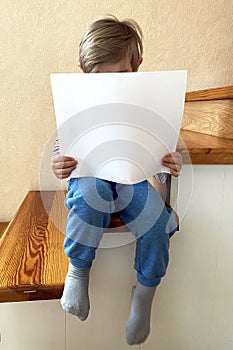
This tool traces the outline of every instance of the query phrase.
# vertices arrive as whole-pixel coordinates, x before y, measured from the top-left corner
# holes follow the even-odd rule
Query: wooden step
[[[64,205],[65,191],[30,191],[25,198],[12,221],[7,227],[5,232],[0,241],[0,302],[6,302],[36,300],[58,299],[61,297],[68,265],[68,258],[64,255],[63,244],[67,216],[68,212]],[[111,233],[128,231],[118,215],[114,214],[108,229]]]
[[[233,86],[227,86],[223,87],[220,87],[207,89],[194,91],[188,92],[186,92],[185,99],[186,102],[195,101],[207,101],[214,100],[229,99],[233,99]]]
[[[65,191],[30,191],[27,195],[12,221],[6,231],[0,242],[0,302],[35,300],[56,299],[61,297],[68,264],[68,260],[63,251],[63,244],[66,221],[67,211],[64,206]],[[113,232],[125,231],[127,230],[118,216],[113,216],[109,230]],[[2,224],[2,228],[7,226]]]
[[[0,222],[0,240],[7,227],[9,223],[10,222]]]
[[[184,164],[233,164],[233,139],[222,138],[201,133],[185,130],[181,130],[178,144],[178,148],[182,155]]]
[[[184,109],[184,116],[182,124],[182,129],[201,133],[213,136],[223,137],[229,139],[233,139],[233,99],[231,100],[225,99],[227,100],[214,100],[206,101],[186,102]]]
[[[55,206],[57,213],[57,218],[63,222],[65,218],[64,212],[57,203],[61,201],[62,193],[53,191],[44,192],[42,197],[38,190],[29,192],[6,231],[0,242],[0,301],[20,301],[59,298],[61,295],[65,275],[67,267],[67,259],[63,252],[63,242],[64,234],[58,229],[53,221]]]
[[[212,136],[216,136],[222,138],[233,139],[233,86],[203,90],[187,93],[186,94],[186,100],[184,108],[184,115],[182,123],[182,129],[189,131],[206,134]]]
[[[183,120],[182,123],[182,128],[179,135],[178,148],[182,154],[184,164],[233,164],[233,86],[229,86],[226,87],[217,88],[188,92],[186,94]]]

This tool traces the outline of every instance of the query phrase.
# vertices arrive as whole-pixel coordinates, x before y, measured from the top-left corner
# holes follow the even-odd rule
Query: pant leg
[[[159,284],[166,271],[169,259],[169,236],[173,234],[176,230],[177,226],[174,213],[171,209],[167,209],[160,195],[147,181],[143,181],[143,182],[133,185],[133,194],[130,202],[121,212],[121,217],[124,223],[126,224],[137,239],[135,261],[134,266],[137,272],[137,280],[143,285],[151,287]],[[124,201],[124,198],[128,198],[129,190],[126,185],[118,187],[118,196],[119,200]]]
[[[69,211],[66,228],[66,235],[64,241],[64,250],[70,261],[74,266],[87,269],[90,268],[95,257],[95,251],[99,244],[104,232],[110,223],[111,214],[114,209],[114,202],[113,193],[110,184],[103,180],[90,177],[86,177],[84,178],[75,178],[70,180],[68,184],[68,190],[65,204]]]

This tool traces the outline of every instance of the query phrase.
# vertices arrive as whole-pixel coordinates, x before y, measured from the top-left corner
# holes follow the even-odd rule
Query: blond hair
[[[138,59],[142,56],[143,48],[142,40],[143,36],[141,28],[134,20],[130,19],[119,21],[116,17],[113,16],[94,21],[84,33],[79,46],[79,58],[80,66],[85,73],[95,72],[100,64],[105,63],[115,63],[129,56],[131,65],[133,71],[136,70]]]

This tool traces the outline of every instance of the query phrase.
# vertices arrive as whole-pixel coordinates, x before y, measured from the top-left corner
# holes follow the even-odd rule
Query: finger
[[[182,159],[182,155],[178,152],[174,152],[166,154],[163,158],[177,158]]]
[[[171,175],[176,176],[174,177],[178,177],[179,176],[179,172],[175,170],[171,169],[170,170]]]
[[[72,160],[70,161],[59,161],[61,162],[55,161],[57,162],[52,161],[51,166],[53,170],[67,168],[75,166],[77,166],[78,162],[76,160]]]
[[[76,166],[78,162],[76,161],[67,161],[63,162],[58,162],[54,164],[52,164],[52,168],[55,169],[67,169],[72,167],[76,167]]]
[[[173,176],[175,173],[178,174],[177,176],[179,175],[180,169],[181,171],[181,166],[178,164],[164,163],[164,167],[165,166],[169,168],[171,173],[172,173]]]
[[[62,162],[66,160],[70,160],[75,159],[74,157],[59,155],[58,156],[54,156],[53,159],[55,161]]]
[[[173,170],[178,170],[178,172],[181,168],[180,164],[168,163],[164,163],[165,166],[168,167]]]
[[[76,166],[72,167],[64,169],[57,169],[54,171],[56,176],[59,178],[65,178],[69,177],[72,171],[75,170]]]
[[[68,175],[69,177],[70,173],[77,167],[69,167],[71,168],[59,169],[59,173],[66,176]]]
[[[166,156],[175,157],[182,157],[181,153],[177,151],[176,152],[172,152],[165,155],[166,158]]]
[[[57,163],[69,161],[76,161],[76,159],[72,157],[66,156],[56,156],[52,158],[52,163]]]
[[[168,155],[164,157],[163,156],[162,163],[163,161],[163,165],[164,163],[171,164],[177,164],[182,165],[183,161],[182,163],[182,157],[178,156],[174,156]]]

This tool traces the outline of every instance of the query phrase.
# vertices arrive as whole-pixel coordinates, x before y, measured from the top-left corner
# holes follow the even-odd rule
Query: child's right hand
[[[51,166],[54,173],[57,178],[62,179],[69,177],[71,173],[76,167],[78,163],[73,157],[65,156],[61,156],[59,155],[54,157],[53,156]]]

